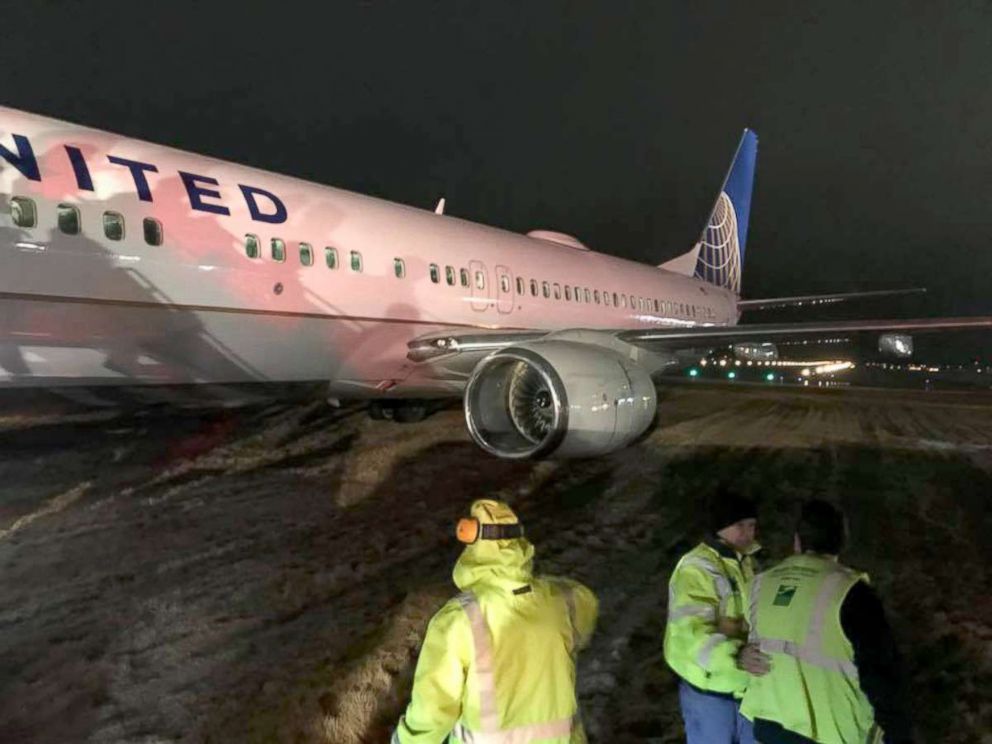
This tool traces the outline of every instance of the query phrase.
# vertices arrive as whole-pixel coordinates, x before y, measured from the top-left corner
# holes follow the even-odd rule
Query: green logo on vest
[[[789,585],[783,584],[778,587],[773,603],[776,606],[789,606],[798,588],[796,585]]]

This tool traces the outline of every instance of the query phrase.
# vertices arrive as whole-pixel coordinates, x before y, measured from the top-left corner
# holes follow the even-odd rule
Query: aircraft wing
[[[632,344],[642,346],[654,345],[670,348],[687,348],[759,340],[801,340],[841,334],[854,334],[872,332],[900,332],[923,333],[943,331],[992,329],[992,316],[975,316],[973,317],[837,321],[826,321],[779,324],[752,324],[724,327],[698,327],[626,330],[617,332],[618,338]]]
[[[743,311],[763,310],[788,307],[812,306],[857,300],[917,294],[926,294],[926,288],[908,288],[910,289],[879,290],[813,295],[806,295],[757,299],[741,299],[737,301],[737,307]]]
[[[621,341],[647,349],[668,350],[710,347],[739,342],[799,340],[874,332],[930,333],[943,331],[992,330],[992,316],[875,320],[830,321],[778,324],[752,324],[732,326],[706,327],[697,326],[648,329],[588,329],[598,334],[611,334]],[[467,352],[488,353],[519,343],[538,340],[558,332],[552,331],[521,329],[434,334],[416,339],[409,344],[408,358],[417,363]]]

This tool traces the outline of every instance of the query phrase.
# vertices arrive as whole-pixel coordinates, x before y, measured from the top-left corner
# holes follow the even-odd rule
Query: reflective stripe
[[[476,674],[480,697],[480,724],[483,732],[497,731],[499,726],[493,666],[493,653],[487,625],[478,601],[474,594],[467,592],[458,597],[459,602],[465,611],[470,621],[474,645]]]
[[[573,729],[573,718],[545,723],[527,725],[496,732],[473,732],[460,723],[456,725],[453,731],[454,735],[466,744],[525,744],[548,739],[569,737]]]
[[[668,617],[669,622],[675,622],[687,617],[699,617],[708,620],[716,621],[717,609],[710,605],[701,605],[684,605],[673,609],[669,608]]]
[[[579,648],[579,636],[576,623],[576,606],[573,588],[568,585],[563,585],[564,598],[567,606],[569,621],[572,632],[571,654],[573,661],[576,659]]]
[[[719,599],[719,611],[721,615],[727,615],[727,605],[733,596],[733,591],[731,583],[725,572],[708,560],[697,556],[691,556],[683,559],[681,566],[694,566],[701,569],[713,579]]]
[[[824,654],[813,650],[809,647],[780,639],[764,639],[760,640],[760,650],[764,652],[772,652],[785,654],[805,663],[831,671],[840,672],[855,680],[859,677],[856,665],[852,662],[830,657]]]
[[[721,633],[715,633],[709,637],[697,655],[697,663],[703,668],[708,670],[711,655],[715,647],[721,643],[727,640],[727,636]]]
[[[749,630],[749,642],[753,643],[758,641],[757,628],[757,618],[758,604],[763,574],[759,574],[753,581],[749,598],[749,608],[748,612],[750,629]]]
[[[832,604],[840,584],[847,578],[845,572],[837,570],[827,575],[824,579],[815,602],[804,645],[808,649],[819,652],[822,650],[824,629],[826,614]]]

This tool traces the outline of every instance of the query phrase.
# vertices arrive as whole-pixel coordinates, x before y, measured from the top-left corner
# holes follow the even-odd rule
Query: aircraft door
[[[497,309],[499,313],[507,314],[512,311],[515,299],[512,274],[508,268],[504,266],[495,266],[496,282]]]
[[[472,299],[471,305],[473,310],[480,312],[484,312],[490,308],[491,303],[490,299],[491,295],[490,280],[487,269],[483,263],[473,259],[469,264]]]

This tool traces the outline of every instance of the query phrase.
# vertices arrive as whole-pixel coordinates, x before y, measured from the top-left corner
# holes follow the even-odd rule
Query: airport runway
[[[0,742],[325,742],[336,744],[384,742],[406,699],[421,633],[432,612],[454,592],[448,573],[458,549],[450,534],[455,520],[474,496],[496,495],[513,501],[537,547],[540,571],[572,575],[592,585],[602,600],[601,626],[580,667],[582,705],[591,739],[604,742],[681,741],[674,682],[661,657],[668,571],[701,530],[705,497],[718,481],[727,478],[761,496],[766,560],[785,555],[795,503],[813,494],[838,500],[849,511],[854,539],[847,563],[869,571],[886,604],[906,657],[913,699],[925,743],[992,742],[992,395],[692,385],[668,386],[660,393],[661,426],[636,447],[596,461],[512,464],[486,456],[468,440],[460,410],[445,411],[416,426],[371,421],[358,406],[335,410],[318,403],[206,412],[149,410],[123,415],[106,413],[0,418]]]

